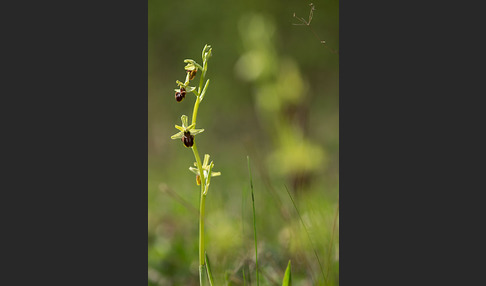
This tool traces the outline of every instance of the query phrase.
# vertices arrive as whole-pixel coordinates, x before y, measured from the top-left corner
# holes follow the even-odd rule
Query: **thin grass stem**
[[[296,205],[294,200],[289,191],[286,185],[284,185],[289,196],[297,213],[306,233],[311,244],[315,255],[317,260],[323,277],[326,285],[327,283],[327,279],[324,273],[323,268],[315,247],[314,246],[313,242],[305,224]]]
[[[243,285],[246,286],[246,282],[245,271],[243,267],[242,271],[243,275]]]
[[[339,203],[338,203],[334,217],[333,222],[332,230],[331,235],[329,248],[328,253],[328,259],[327,264],[326,277],[329,277],[330,264],[331,258],[331,254],[333,242],[333,238],[334,236],[336,223],[339,211]]]
[[[182,197],[179,195],[164,183],[160,183],[162,184],[159,184],[159,190],[164,193],[168,194],[171,197],[177,201],[192,213],[198,217],[199,213],[197,209],[190,203]]]
[[[255,261],[256,277],[257,285],[259,285],[259,279],[258,260],[257,241],[256,222],[255,208],[254,197],[254,193],[252,179],[250,163],[249,155],[247,158],[249,173],[251,192],[252,199],[253,215],[253,221],[254,233],[255,253]]]

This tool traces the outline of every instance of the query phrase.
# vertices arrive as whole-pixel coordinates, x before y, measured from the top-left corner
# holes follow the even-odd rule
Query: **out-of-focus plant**
[[[297,16],[296,15],[294,11],[293,17],[297,19],[300,23],[295,23],[292,25],[304,25],[308,27],[313,34],[319,41],[322,44],[333,53],[339,56],[339,52],[327,46],[326,41],[320,39],[320,37],[319,37],[311,26],[312,19],[313,17],[313,13],[316,9],[313,3],[310,3],[309,6],[311,7],[309,12],[308,21],[301,17]]]
[[[181,102],[185,97],[187,93],[194,93],[196,97],[191,124],[188,123],[188,118],[185,114],[181,116],[182,126],[174,125],[180,131],[171,137],[173,139],[180,139],[186,147],[191,148],[194,154],[195,160],[194,166],[188,169],[196,175],[196,184],[200,186],[200,199],[199,222],[199,269],[200,285],[203,285],[203,274],[205,269],[208,270],[208,278],[212,285],[212,276],[206,264],[204,233],[205,200],[208,192],[211,177],[220,175],[221,173],[212,171],[214,164],[211,160],[209,164],[209,155],[205,154],[203,163],[201,161],[196,144],[195,135],[202,133],[205,129],[196,129],[196,122],[199,105],[205,97],[209,82],[209,78],[204,85],[204,81],[206,74],[208,61],[212,54],[212,50],[211,46],[207,45],[203,48],[202,55],[203,62],[202,66],[192,59],[187,59],[183,61],[188,65],[185,66],[186,74],[186,78],[184,82],[177,80],[176,82],[179,88],[175,90],[175,98],[177,102]],[[199,69],[201,74],[198,88],[188,85],[195,77]]]
[[[267,159],[268,169],[285,176],[291,180],[294,190],[308,186],[314,172],[326,167],[327,161],[327,154],[321,146],[312,141],[312,134],[306,134],[307,110],[306,92],[308,87],[300,72],[297,64],[293,59],[278,54],[273,41],[273,36],[275,32],[275,26],[270,19],[258,14],[248,14],[240,20],[239,29],[245,50],[244,54],[238,60],[235,67],[237,75],[242,79],[252,83],[256,87],[254,95],[256,108],[272,144],[272,150]]]

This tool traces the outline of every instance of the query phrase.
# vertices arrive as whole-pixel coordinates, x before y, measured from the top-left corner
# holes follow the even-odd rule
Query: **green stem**
[[[205,255],[204,225],[205,205],[205,195],[206,179],[204,174],[200,157],[197,148],[195,141],[192,148],[195,158],[201,182],[200,201],[199,228],[199,271],[200,285],[203,286],[203,277],[205,262]],[[207,61],[204,61],[203,66],[200,82],[197,94],[197,98],[194,107],[193,112],[192,121],[191,125],[196,123],[197,116],[198,110],[201,100],[201,95],[202,87],[206,73],[207,67]]]
[[[204,266],[205,262],[204,256],[205,250],[204,228],[204,222],[205,204],[205,200],[206,196],[202,194],[202,190],[201,192],[200,207],[199,228],[199,258],[200,276],[202,276],[202,267]]]
[[[192,120],[192,122],[191,124],[195,124],[196,122],[197,115],[198,111],[199,105],[201,101],[199,96],[198,95],[194,106]]]
[[[205,76],[207,68],[207,63],[208,62],[204,61],[203,66],[205,68],[203,68],[198,89],[196,102],[195,103],[193,111],[192,122],[191,124],[195,124],[196,122],[199,105],[201,101],[201,94]]]
[[[204,270],[203,269],[205,261],[204,258],[205,245],[204,238],[204,225],[205,203],[205,198],[204,191],[205,183],[206,177],[205,179],[199,154],[197,148],[196,141],[192,147],[192,148],[196,161],[197,167],[199,171],[201,181],[200,202],[199,226],[199,269],[200,285],[204,285],[202,283]]]

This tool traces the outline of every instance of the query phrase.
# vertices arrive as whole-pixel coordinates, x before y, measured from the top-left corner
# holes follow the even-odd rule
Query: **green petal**
[[[193,129],[190,131],[192,135],[195,135],[203,132],[205,130],[203,129]]]
[[[203,70],[203,67],[200,65],[195,61],[191,59],[186,59],[185,58],[184,63],[191,63],[195,65],[195,66],[201,70]]]
[[[186,115],[182,115],[181,118],[182,123],[182,127],[187,128],[188,117]]]
[[[209,154],[205,154],[203,162],[203,168],[206,168],[208,165],[210,155]]]
[[[189,170],[194,173],[194,174],[199,175],[199,173],[198,169],[193,167],[189,167]]]
[[[183,137],[184,135],[184,131],[183,133],[182,131],[178,133],[171,136],[171,139],[179,139]]]
[[[181,126],[175,125],[175,128],[183,132],[186,130],[182,127]]]
[[[212,169],[214,167],[214,163],[213,160],[210,164],[209,168],[211,173],[211,177],[220,176],[221,174],[221,172],[213,172]]]
[[[186,73],[186,77],[185,81],[184,86],[187,86],[189,84],[190,78],[190,74],[188,73]]]
[[[194,123],[189,126],[185,128],[188,130],[190,130],[194,128],[195,127],[195,123]]]
[[[185,70],[189,70],[191,71],[196,69],[196,65],[195,67],[194,63],[189,63],[185,66]]]
[[[214,165],[213,162],[211,162],[207,169],[208,169],[208,171],[204,171],[206,178],[206,184],[205,189],[203,194],[206,195],[209,188],[211,177],[213,176],[212,173],[212,169]],[[208,156],[206,157],[205,155],[205,159],[209,159],[209,155],[205,154]]]

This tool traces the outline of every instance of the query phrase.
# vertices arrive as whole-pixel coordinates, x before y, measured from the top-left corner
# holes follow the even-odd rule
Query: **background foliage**
[[[319,285],[320,270],[314,252],[318,254],[325,272],[329,272],[328,285],[339,285],[339,220],[336,216],[338,208],[339,135],[338,131],[339,71],[339,55],[333,53],[318,41],[325,40],[329,48],[339,50],[339,4],[337,0],[313,1],[315,9],[310,27],[291,25],[298,22],[293,14],[308,20],[310,7],[307,1],[224,1],[220,0],[166,1],[149,0],[148,23],[148,131],[148,267],[149,285],[198,285],[197,209],[199,197],[193,174],[188,169],[194,160],[193,155],[181,142],[170,139],[182,114],[191,115],[194,97],[191,93],[179,104],[174,99],[175,79],[185,80],[183,59],[191,58],[201,63],[201,51],[206,43],[214,47],[207,76],[211,81],[207,95],[199,108],[198,127],[207,131],[197,136],[199,153],[209,153],[216,164],[214,169],[223,173],[212,180],[206,204],[206,224],[207,249],[217,284],[224,285],[225,277],[235,285],[241,285],[243,268],[254,284],[254,252],[247,155],[251,158],[259,245],[259,265],[264,274],[261,278],[262,285],[274,285],[272,281],[281,282],[288,260],[292,259],[292,285]],[[285,185],[293,195],[311,237],[310,241],[287,193]]]

